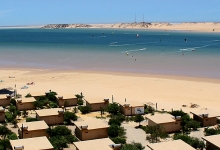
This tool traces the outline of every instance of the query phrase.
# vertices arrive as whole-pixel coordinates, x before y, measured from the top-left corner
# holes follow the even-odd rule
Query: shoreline
[[[141,22],[139,23],[125,23],[105,24],[51,24],[43,26],[17,26],[4,26],[0,27],[0,29],[32,29],[30,28],[37,29],[74,29],[78,28],[87,29],[121,29],[136,30],[140,30],[159,31],[171,31],[190,32],[195,32],[214,33],[220,33],[220,23],[212,22],[186,22],[180,23],[156,22],[149,23],[147,22]]]
[[[56,73],[60,74],[71,73],[77,73],[94,74],[107,75],[118,76],[137,77],[153,78],[160,79],[178,80],[183,81],[191,81],[198,82],[213,83],[220,84],[220,79],[214,78],[193,77],[187,76],[170,75],[160,74],[153,74],[139,73],[123,72],[105,71],[101,71],[83,70],[69,70],[47,69],[37,68],[39,69],[33,68],[0,68],[0,71],[19,71],[28,72],[28,74],[45,74]]]

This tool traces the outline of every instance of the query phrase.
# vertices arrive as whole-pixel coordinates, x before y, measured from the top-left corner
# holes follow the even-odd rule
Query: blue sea
[[[0,68],[32,68],[58,70],[100,71],[115,72],[160,75],[183,76],[194,77],[211,78],[220,79],[220,33],[200,33],[192,32],[170,31],[133,30],[123,29],[80,29],[0,29]]]

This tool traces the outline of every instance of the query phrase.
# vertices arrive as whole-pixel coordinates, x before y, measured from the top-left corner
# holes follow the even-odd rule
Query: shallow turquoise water
[[[163,31],[108,29],[25,29],[0,29],[0,67],[13,67],[37,68],[52,69],[68,69],[79,70],[102,71],[140,73],[153,74],[186,76],[212,78],[220,78],[220,34],[214,33],[201,33],[185,32]]]

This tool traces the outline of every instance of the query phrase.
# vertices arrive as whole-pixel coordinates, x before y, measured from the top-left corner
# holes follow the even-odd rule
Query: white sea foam
[[[121,53],[133,52],[140,51],[144,51],[148,49],[146,48],[140,48],[142,49],[138,49],[132,50],[124,51]]]

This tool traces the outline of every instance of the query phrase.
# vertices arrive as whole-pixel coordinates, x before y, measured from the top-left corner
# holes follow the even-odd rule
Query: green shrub
[[[11,134],[7,135],[7,138],[10,140],[14,140],[18,139],[18,138],[16,134],[12,132]]]
[[[107,112],[108,112],[113,115],[117,115],[118,114],[120,109],[117,103],[111,103],[113,104],[109,104],[107,108]]]
[[[108,124],[110,125],[114,124],[120,126],[121,126],[121,122],[117,119],[112,118],[112,119],[109,120]]]
[[[82,112],[80,113],[85,114],[90,113],[91,109],[89,106],[79,106],[78,109]]]
[[[26,117],[26,122],[30,122],[39,121],[37,120],[39,119],[35,118],[28,117],[27,119]]]
[[[10,149],[11,148],[10,143],[11,142],[7,139],[3,139],[1,140],[0,141],[0,149],[3,150]]]
[[[49,102],[49,106],[52,108],[57,108],[58,107],[57,103],[53,102]]]
[[[68,145],[68,141],[64,138],[66,137],[60,136],[53,136],[55,137],[50,137],[49,140],[50,142],[53,146],[55,150],[59,150],[65,148],[69,147],[68,146],[67,143]]]
[[[189,135],[183,134],[174,134],[173,139],[176,140],[180,139],[185,142],[187,143],[196,149],[201,149],[205,148],[205,145],[203,141],[198,139],[198,138],[187,136]]]
[[[130,143],[135,146],[138,150],[144,150],[146,148],[140,143],[132,141],[134,142]]]
[[[137,147],[132,144],[124,144],[121,149],[122,150],[139,150]]]
[[[153,106],[147,105],[145,103],[144,108],[144,110],[145,114],[152,113],[156,110],[152,107]]]
[[[48,96],[46,96],[48,99],[50,101],[56,102],[57,100],[56,95],[55,97],[56,93],[57,92],[52,92],[46,95]]]
[[[119,126],[114,124],[110,125],[110,127],[108,129],[108,135],[111,137],[117,137],[119,134]]]
[[[10,104],[14,106],[16,106],[16,101],[13,97],[10,101]]]
[[[192,128],[193,130],[197,130],[200,126],[200,122],[193,120],[189,120],[191,121],[186,122],[185,126],[187,126],[185,127],[189,129]]]
[[[78,99],[77,102],[78,105],[83,105],[83,103],[84,103],[82,99]]]
[[[112,141],[116,144],[125,144],[126,143],[126,139],[122,137],[114,137],[116,138],[111,138]]]
[[[68,143],[78,142],[78,139],[73,135],[67,135],[63,137],[68,141]]]
[[[77,117],[75,113],[70,112],[66,111],[65,113],[64,111],[64,121],[68,123],[69,125],[71,122],[71,120],[76,121],[78,117]]]
[[[32,97],[32,96],[29,92],[25,97],[27,98],[28,97]]]
[[[205,132],[204,130],[206,136],[215,135],[220,134],[220,125],[218,125],[218,126],[214,128],[210,128],[209,130],[209,128],[205,128]]]
[[[14,117],[10,112],[5,112],[5,117],[8,123],[9,122],[10,122],[14,120],[15,119],[15,115]]]
[[[138,122],[139,124],[140,127],[140,121],[141,123],[144,119],[144,117],[143,116],[138,114],[138,115],[135,116],[134,121],[134,122]]]
[[[60,136],[71,135],[71,130],[69,129],[65,126],[56,126],[56,127],[52,129],[50,128],[47,129],[47,132],[51,137],[56,136]]]

